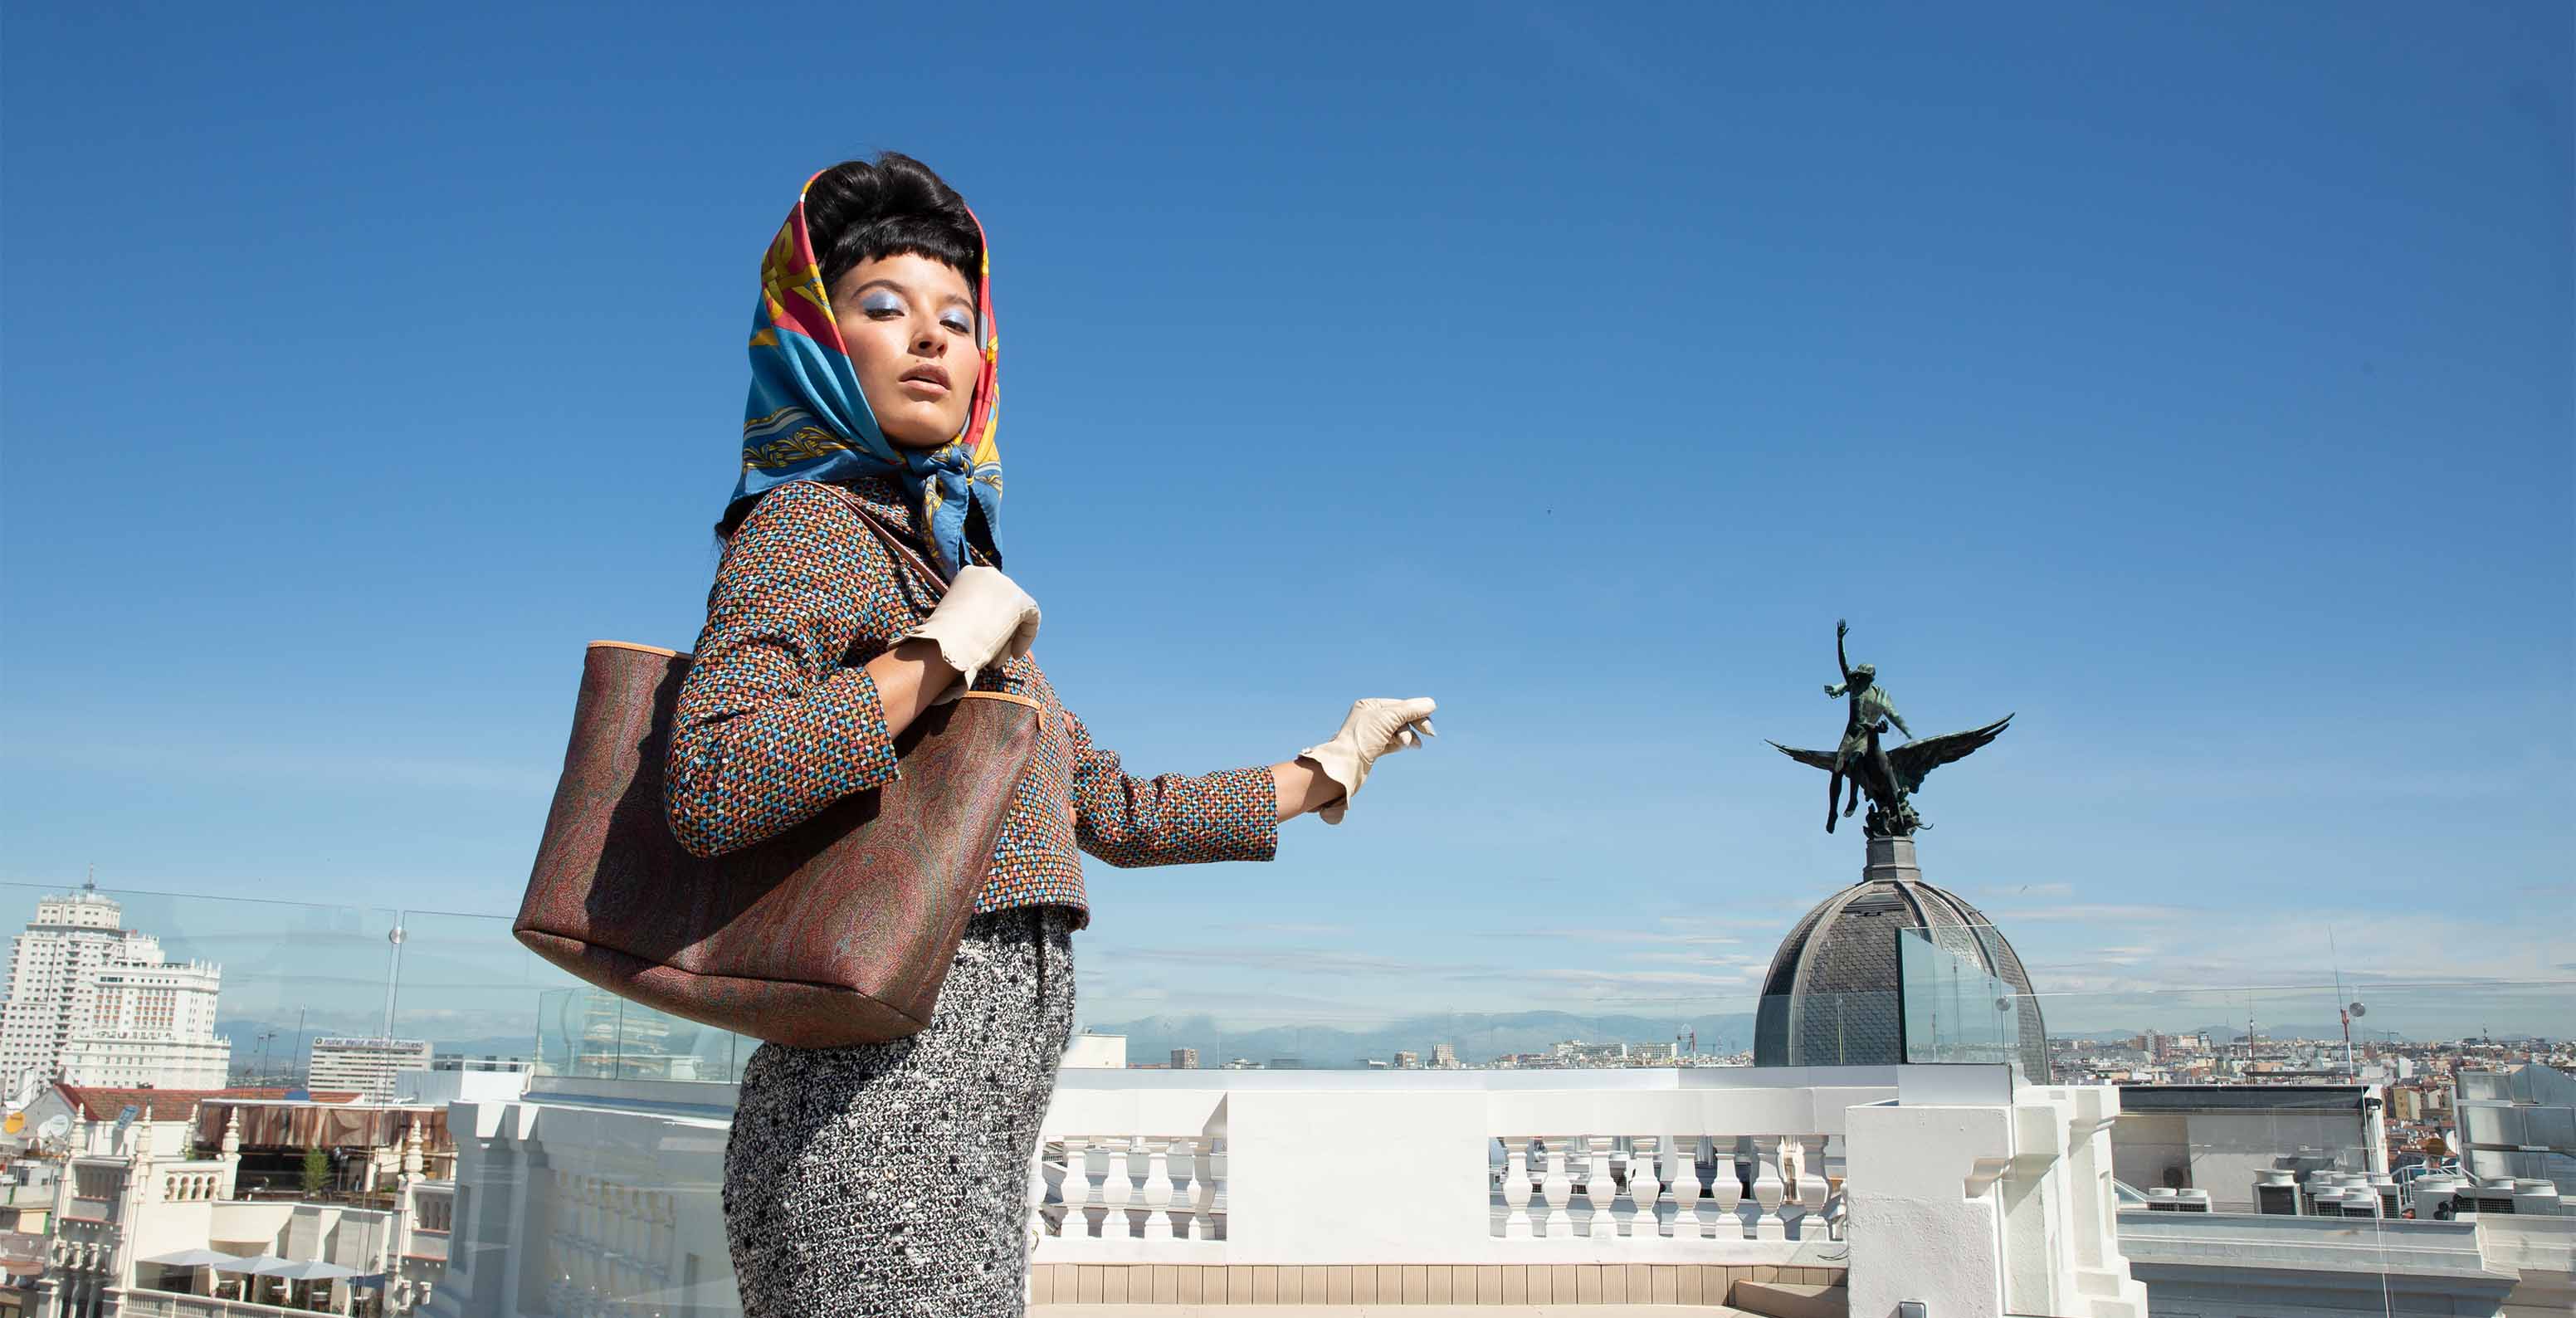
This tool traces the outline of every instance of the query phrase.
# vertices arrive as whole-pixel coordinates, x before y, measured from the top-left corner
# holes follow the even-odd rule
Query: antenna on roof
[[[92,861],[87,867],[87,874],[84,885],[84,892],[94,894],[96,890],[95,877],[95,865]]]

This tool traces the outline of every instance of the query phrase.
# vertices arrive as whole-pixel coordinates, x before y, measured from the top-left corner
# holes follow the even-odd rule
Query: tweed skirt
[[[904,1040],[812,1050],[764,1042],[747,1061],[725,1160],[721,1197],[745,1318],[816,1318],[821,1315],[1023,1315],[1029,1168],[1071,1026],[1075,993],[1070,931],[1079,913],[1063,905],[1035,905],[971,916],[927,1029]]]

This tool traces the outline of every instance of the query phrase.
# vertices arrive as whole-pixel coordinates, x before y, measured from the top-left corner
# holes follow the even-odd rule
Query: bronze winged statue
[[[1889,748],[1880,739],[1891,727],[1912,737],[1871,664],[1850,665],[1842,644],[1849,630],[1847,621],[1837,621],[1837,659],[1845,682],[1824,687],[1827,695],[1848,700],[1846,728],[1836,750],[1830,753],[1769,743],[1788,757],[1829,772],[1826,831],[1835,831],[1837,801],[1848,778],[1850,797],[1839,812],[1846,818],[1855,811],[1864,790],[1872,803],[1863,825],[1868,836],[1909,836],[1924,824],[1910,802],[1932,769],[1960,759],[1995,740],[2010,722],[2012,714],[1980,728],[1917,740]]]

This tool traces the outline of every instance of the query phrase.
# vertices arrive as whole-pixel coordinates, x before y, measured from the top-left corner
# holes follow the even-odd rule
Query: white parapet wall
[[[1032,1267],[1163,1264],[1257,1271],[1444,1266],[1509,1270],[1618,1263],[1661,1279],[1678,1268],[1798,1268],[1859,1278],[1872,1250],[1896,1273],[1969,1276],[1934,1313],[2124,1313],[2123,1297],[2144,1301],[2108,1234],[2107,1092],[2014,1088],[2002,1067],[1703,1068],[1542,1072],[1062,1071],[1030,1170]],[[721,1167],[734,1090],[718,1084],[541,1078],[523,1095],[450,1107],[459,1154],[451,1262],[423,1312],[448,1318],[499,1318],[643,1304],[714,1315],[735,1312],[721,1212]],[[1841,1206],[1884,1177],[1892,1231],[1841,1238]],[[2005,1296],[2072,1295],[2091,1286],[2102,1306],[2004,1310]],[[2043,1181],[2057,1188],[2024,1212],[2004,1209]],[[1929,1131],[1958,1145],[1929,1158],[1913,1142]],[[2105,1197],[2098,1209],[2077,1203],[2077,1185]]]

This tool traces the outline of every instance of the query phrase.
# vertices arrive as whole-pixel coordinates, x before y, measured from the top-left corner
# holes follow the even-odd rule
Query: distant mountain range
[[[1356,1030],[1322,1026],[1225,1027],[1207,1015],[1158,1015],[1122,1022],[1097,1022],[1086,1027],[1096,1032],[1126,1035],[1129,1062],[1161,1062],[1176,1048],[1196,1048],[1202,1068],[1212,1069],[1237,1056],[1265,1064],[1274,1059],[1296,1058],[1312,1069],[1353,1068],[1367,1060],[1388,1061],[1397,1050],[1417,1052],[1427,1066],[1437,1043],[1451,1044],[1462,1064],[1482,1064],[1506,1054],[1547,1052],[1557,1042],[1576,1039],[1589,1043],[1670,1044],[1684,1031],[1696,1026],[1701,1054],[1742,1052],[1751,1048],[1754,1018],[1750,1013],[1704,1016],[1686,1020],[1625,1016],[1590,1016],[1554,1011],[1515,1013],[1453,1013],[1407,1017],[1380,1027]]]
[[[2266,1043],[2285,1040],[2340,1041],[2343,1036],[2341,1024],[2257,1024],[2259,1038]],[[2246,1036],[2241,1028],[2225,1025],[2206,1025],[2198,1028],[2156,1031],[2172,1038],[2205,1032],[2215,1044],[2242,1044]],[[2082,1032],[2050,1032],[2051,1038],[2101,1043],[2127,1040],[2146,1033],[2147,1029],[2111,1029]],[[2474,1034],[2425,1035],[2418,1031],[2404,1036],[2410,1042],[2454,1041],[2460,1038],[2474,1038]],[[2498,1042],[2520,1041],[2532,1037],[2526,1034],[2497,1033],[2494,1037]],[[2364,1041],[2365,1033],[2357,1024],[2353,1035],[2356,1045]],[[2367,1037],[2378,1038],[2383,1032],[2372,1030]]]

